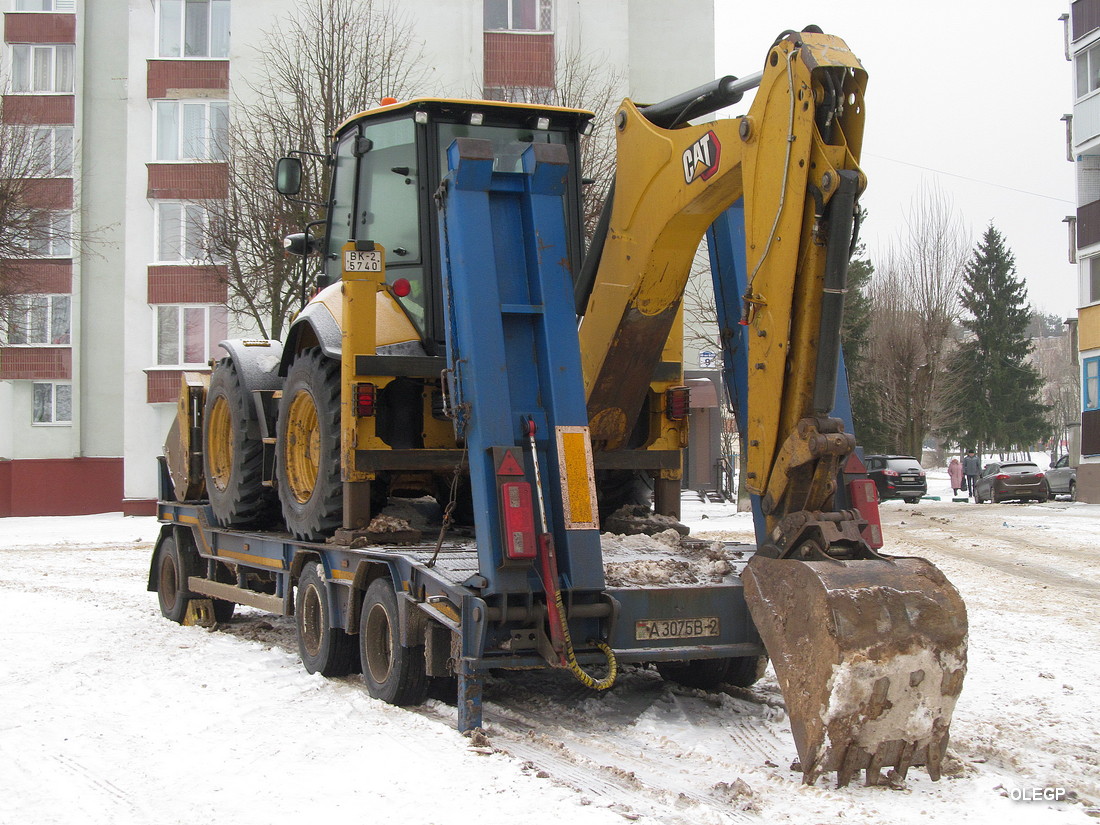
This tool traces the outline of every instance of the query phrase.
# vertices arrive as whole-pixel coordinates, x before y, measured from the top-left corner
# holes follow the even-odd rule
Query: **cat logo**
[[[709,131],[684,152],[682,156],[685,182],[689,184],[696,180],[707,180],[715,174],[718,169],[721,152],[721,144],[713,131]]]

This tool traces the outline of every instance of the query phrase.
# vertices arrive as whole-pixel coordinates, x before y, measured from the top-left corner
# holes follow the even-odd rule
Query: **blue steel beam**
[[[493,172],[493,146],[487,141],[458,139],[448,149],[449,172],[440,197],[443,255],[442,277],[451,391],[457,430],[468,448],[479,560],[483,595],[541,590],[532,565],[508,563],[504,556],[492,448],[510,447],[523,461],[527,456],[524,422],[530,418],[537,427],[536,446],[544,483],[544,498],[565,588],[599,592],[605,583],[597,529],[565,529],[554,427],[587,425],[565,222],[564,194],[570,168],[564,146],[534,143],[525,150],[521,173]],[[533,480],[527,460],[527,480]]]

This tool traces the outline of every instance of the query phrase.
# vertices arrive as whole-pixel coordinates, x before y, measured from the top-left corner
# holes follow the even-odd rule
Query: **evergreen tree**
[[[854,430],[857,440],[867,453],[886,452],[886,429],[881,419],[878,402],[881,393],[867,364],[867,353],[872,317],[872,303],[867,291],[874,272],[874,265],[866,257],[866,246],[859,242],[849,265],[847,276],[847,291],[841,333],[841,339],[848,379]],[[867,211],[860,206],[860,225],[866,221]]]
[[[1017,277],[1014,256],[1005,244],[1003,236],[990,224],[965,267],[964,283],[959,295],[961,306],[971,316],[961,322],[970,335],[961,343],[949,362],[958,386],[955,403],[956,421],[953,434],[960,443],[986,451],[1028,448],[1042,437],[1046,429],[1044,418],[1047,409],[1039,400],[1041,380],[1037,370],[1026,360],[1033,347],[1027,332],[1032,315],[1022,280]]]

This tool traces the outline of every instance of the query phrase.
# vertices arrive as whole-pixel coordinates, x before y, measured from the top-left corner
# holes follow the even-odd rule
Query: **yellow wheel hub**
[[[291,493],[300,504],[309,500],[316,486],[320,453],[320,429],[316,406],[313,398],[306,390],[300,390],[293,399],[288,410],[283,453],[283,458]]]
[[[234,451],[231,415],[229,404],[224,396],[219,396],[215,401],[207,419],[208,437],[207,451],[208,465],[208,482],[216,486],[218,490],[223,491],[227,488],[233,467]]]

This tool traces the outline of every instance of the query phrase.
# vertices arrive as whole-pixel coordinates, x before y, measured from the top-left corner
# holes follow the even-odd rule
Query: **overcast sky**
[[[920,187],[936,186],[949,197],[975,242],[991,221],[1002,233],[1015,255],[1018,273],[1026,279],[1030,303],[1037,309],[1069,317],[1077,315],[1077,267],[1068,263],[1065,217],[1076,212],[1073,167],[1066,159],[1064,114],[1072,112],[1072,64],[1065,60],[1061,14],[1069,12],[1069,0],[928,0],[910,5],[884,0],[841,0],[831,3],[783,0],[764,5],[715,0],[717,74],[746,75],[762,69],[765,52],[781,30],[815,24],[844,39],[869,73],[862,165],[870,183],[862,201],[870,216],[862,231],[872,259],[895,238]]]

